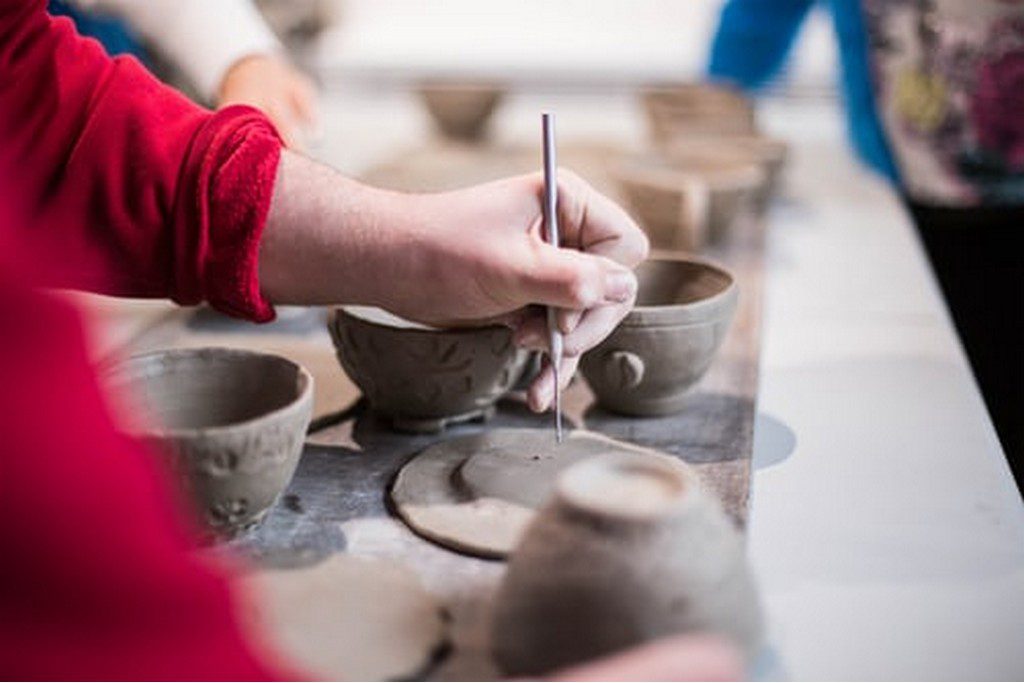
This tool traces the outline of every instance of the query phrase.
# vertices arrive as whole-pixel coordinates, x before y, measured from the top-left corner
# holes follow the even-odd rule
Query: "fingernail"
[[[546,411],[551,402],[553,396],[553,392],[549,382],[539,380],[533,395],[534,400],[531,403],[531,407],[535,412],[540,413]]]
[[[637,284],[635,275],[631,271],[625,270],[615,270],[607,273],[605,277],[605,300],[620,303],[628,301],[632,298],[635,292]]]

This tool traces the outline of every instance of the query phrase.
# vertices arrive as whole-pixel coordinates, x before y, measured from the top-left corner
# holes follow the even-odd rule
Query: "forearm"
[[[405,289],[418,277],[416,264],[429,248],[417,234],[414,217],[416,197],[370,187],[348,178],[328,167],[295,153],[283,151],[260,247],[259,274],[263,294],[275,304],[358,304],[387,306],[399,289]]]

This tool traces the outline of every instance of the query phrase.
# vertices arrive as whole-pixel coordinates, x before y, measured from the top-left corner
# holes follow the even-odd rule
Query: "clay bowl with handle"
[[[528,355],[514,346],[510,329],[498,325],[475,328],[439,329],[408,322],[378,308],[350,306],[334,309],[329,322],[329,328],[341,366],[352,380],[363,392],[373,410],[388,419],[392,427],[400,431],[418,433],[439,432],[449,425],[467,421],[487,419],[494,413],[494,403],[513,387],[521,374]]]
[[[475,142],[484,138],[491,118],[503,95],[503,90],[497,86],[478,84],[438,84],[422,85],[419,90],[420,96],[438,131],[446,138],[467,142]]]
[[[662,637],[689,631],[718,634],[732,639],[749,657],[759,650],[763,634],[763,620],[758,594],[746,561],[742,538],[713,497],[704,491],[695,472],[681,462],[600,456],[572,466],[559,476],[553,495],[527,528],[511,556],[506,574],[497,594],[492,629],[492,651],[496,661],[508,675],[528,677],[613,653]]]
[[[639,286],[637,301],[633,309],[604,341],[583,356],[580,367],[600,406],[613,412],[635,416],[654,416],[676,413],[685,409],[690,389],[699,382],[711,364],[730,326],[738,300],[738,288],[732,275],[723,268],[705,260],[660,254],[641,265],[637,271]]]
[[[186,490],[212,538],[227,538],[258,523],[289,483],[297,466],[312,412],[313,378],[304,368],[281,356],[227,348],[203,348],[162,351],[129,358],[109,369],[110,385],[133,403],[127,432],[149,443],[167,455],[181,486]]]

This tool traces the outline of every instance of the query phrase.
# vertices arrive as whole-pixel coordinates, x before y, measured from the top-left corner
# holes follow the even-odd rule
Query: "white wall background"
[[[619,84],[698,77],[702,73],[722,0],[342,0],[335,14],[340,18],[336,27],[323,35],[311,58],[322,73],[400,79],[434,75],[487,76],[531,82]],[[792,82],[816,88],[833,83],[835,57],[833,36],[827,15],[818,9],[805,27],[790,67]]]

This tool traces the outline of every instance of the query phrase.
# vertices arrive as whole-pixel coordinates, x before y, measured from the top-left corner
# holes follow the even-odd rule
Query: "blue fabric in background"
[[[128,54],[133,55],[148,65],[145,49],[135,34],[127,24],[115,16],[81,10],[61,0],[49,0],[48,9],[51,14],[70,17],[75,23],[76,28],[80,34],[94,38],[99,41],[110,55]]]
[[[722,10],[709,61],[708,74],[712,80],[729,82],[755,95],[780,74],[804,20],[818,2],[814,0],[728,0]],[[841,84],[850,138],[856,152],[869,166],[894,182],[898,182],[898,175],[877,113],[872,87],[866,30],[860,0],[820,0],[831,14],[838,43],[841,66]]]

